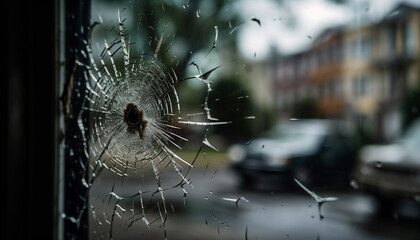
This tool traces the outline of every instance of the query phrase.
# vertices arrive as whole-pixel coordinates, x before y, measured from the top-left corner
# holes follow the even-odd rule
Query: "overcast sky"
[[[273,0],[243,0],[235,3],[241,14],[244,19],[258,18],[261,22],[261,27],[254,21],[247,21],[238,28],[239,40],[239,44],[241,51],[246,58],[254,59],[254,53],[257,60],[265,58],[269,54],[272,45],[284,54],[289,54],[297,52],[309,46],[314,39],[325,29],[332,26],[355,23],[356,15],[370,21],[377,21],[390,11],[401,2],[406,2],[416,6],[420,7],[420,0],[350,0],[348,4],[336,4],[326,0],[301,0],[285,1],[280,4]]]

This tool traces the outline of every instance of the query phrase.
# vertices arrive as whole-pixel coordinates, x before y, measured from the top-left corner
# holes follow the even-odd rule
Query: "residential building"
[[[314,99],[316,107],[322,117],[339,119],[344,120],[356,127],[366,135],[377,141],[389,140],[398,135],[401,129],[402,117],[400,113],[401,104],[407,90],[420,85],[420,9],[401,4],[379,22],[356,26],[342,26],[325,30],[314,42],[310,48],[299,53],[277,59],[274,71],[274,88],[275,107],[279,117],[293,117],[295,103],[304,98],[310,98]]]

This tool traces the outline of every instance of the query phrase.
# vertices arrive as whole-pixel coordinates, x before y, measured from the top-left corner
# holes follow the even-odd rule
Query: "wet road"
[[[168,216],[163,228],[161,221],[161,217],[157,208],[157,204],[153,203],[151,208],[145,208],[148,222],[155,220],[148,228],[142,219],[132,223],[133,213],[130,209],[134,208],[135,218],[141,215],[140,197],[128,198],[138,192],[141,186],[144,204],[148,203],[152,193],[146,193],[149,188],[152,192],[157,189],[154,175],[146,175],[141,179],[135,178],[117,179],[111,175],[104,175],[95,183],[90,195],[91,203],[90,211],[94,210],[94,215],[90,214],[91,239],[108,239],[111,233],[110,229],[112,221],[112,239],[165,239],[164,229],[168,239],[347,239],[420,239],[420,223],[419,218],[407,217],[418,209],[412,207],[408,204],[403,204],[393,217],[379,217],[375,210],[376,206],[374,199],[356,191],[341,192],[325,191],[316,192],[323,197],[331,196],[338,197],[338,201],[326,203],[322,206],[321,210],[325,218],[320,220],[316,201],[301,189],[293,191],[279,190],[245,190],[238,188],[236,176],[225,167],[215,169],[195,169],[190,172],[189,176],[194,188],[187,185],[183,186],[188,193],[184,203],[182,188],[178,187],[164,191],[166,211]],[[180,176],[172,171],[167,174],[161,176],[162,188],[173,186],[180,181]],[[121,208],[115,206],[116,199],[108,194],[114,186],[114,192],[125,199],[118,202]],[[231,200],[243,197],[247,200],[240,199],[236,207],[236,202]],[[161,199],[158,207],[165,212]],[[155,199],[160,199],[160,193],[155,193]],[[112,214],[115,208],[118,214]]]

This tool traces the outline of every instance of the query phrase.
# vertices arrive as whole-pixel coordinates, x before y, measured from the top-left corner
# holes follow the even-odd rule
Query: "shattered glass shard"
[[[90,190],[105,169],[120,179],[122,186],[126,177],[143,176],[146,169],[153,173],[156,186],[143,189],[139,186],[138,192],[129,196],[122,194],[115,183],[107,196],[100,201],[110,206],[110,211],[103,212],[102,219],[96,216],[100,208],[92,204],[91,213],[99,227],[104,222],[109,224],[109,238],[113,237],[114,228],[120,219],[128,218],[127,229],[140,220],[147,228],[155,222],[159,222],[165,238],[167,238],[166,223],[168,217],[166,191],[178,187],[183,193],[184,207],[188,193],[184,185],[194,188],[187,176],[200,153],[205,153],[205,146],[218,151],[204,134],[201,146],[193,160],[184,158],[176,152],[182,149],[182,142],[188,142],[188,138],[183,136],[183,129],[188,126],[200,126],[206,129],[215,125],[231,124],[231,121],[220,121],[212,116],[208,101],[212,88],[211,74],[221,66],[215,67],[203,73],[196,62],[190,63],[197,68],[198,74],[190,77],[179,78],[175,70],[163,64],[160,58],[162,49],[166,48],[165,54],[169,52],[175,37],[168,37],[167,30],[170,23],[161,24],[162,29],[158,38],[151,37],[147,42],[147,49],[140,52],[136,49],[125,24],[126,20],[123,16],[124,11],[117,10],[117,24],[112,29],[117,35],[114,40],[97,38],[96,48],[92,48],[92,39],[82,40],[86,48],[80,50],[87,61],[77,61],[77,66],[83,69],[83,74],[86,85],[84,112],[89,114],[90,122],[88,126],[81,125],[81,129],[87,132],[85,141],[86,153],[90,160],[90,165],[85,167],[85,176],[82,180],[84,186]],[[206,85],[207,92],[201,113],[186,114],[188,117],[203,116],[199,121],[183,120],[180,101],[177,90],[178,85],[186,80],[199,81]],[[173,186],[167,186],[162,179],[162,172],[172,166],[179,178],[179,183]],[[93,23],[89,30],[89,38],[93,35],[96,28],[105,22],[100,15],[98,21]],[[207,55],[216,47],[219,33],[218,27],[214,25],[214,38],[212,46]],[[77,218],[65,218],[77,222]],[[189,7],[191,1],[184,6]],[[149,29],[155,32],[155,27]],[[199,18],[200,11],[196,11]],[[169,43],[166,39],[173,39]],[[212,177],[217,173],[217,168]],[[174,207],[170,204],[173,211]]]
[[[261,27],[261,21],[257,18],[252,18],[251,20],[255,22]]]
[[[318,211],[320,220],[322,220],[324,217],[321,212],[321,208],[324,203],[329,202],[337,201],[339,199],[336,197],[321,197],[314,192],[310,190],[299,181],[300,180],[294,179],[295,182],[317,202],[318,206]]]

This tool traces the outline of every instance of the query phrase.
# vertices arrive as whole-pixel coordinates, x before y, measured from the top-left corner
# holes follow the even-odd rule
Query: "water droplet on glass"
[[[354,188],[354,189],[358,189],[359,187],[359,186],[356,180],[355,181],[354,179],[350,181],[350,186]]]
[[[260,19],[256,18],[252,18],[251,20],[255,22],[261,27],[261,23]]]
[[[382,162],[378,161],[377,161],[375,165],[377,168],[381,168],[382,166]]]

